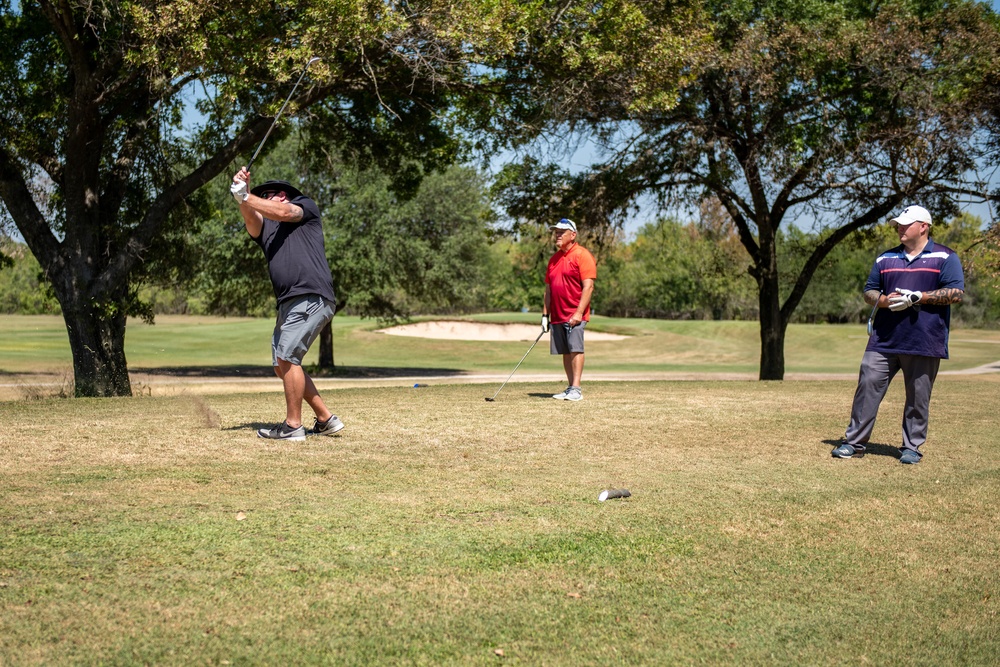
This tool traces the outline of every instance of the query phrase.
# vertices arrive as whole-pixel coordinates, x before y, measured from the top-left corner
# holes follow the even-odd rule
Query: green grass
[[[587,343],[587,371],[596,373],[661,372],[681,371],[690,372],[757,373],[760,353],[759,331],[757,322],[667,321],[595,317],[588,330],[630,334],[628,341]],[[159,316],[154,326],[131,320],[126,335],[126,353],[131,369],[206,366],[214,368],[269,367],[272,321],[267,319]],[[531,343],[446,341],[375,334],[376,322],[338,315],[334,321],[334,362],[343,369],[399,369],[403,372],[429,368],[471,372],[509,372]],[[62,319],[46,316],[5,316],[0,327],[0,373],[64,372],[73,365]],[[791,325],[786,338],[786,371],[790,373],[856,373],[866,339],[863,325]],[[1000,360],[1000,330],[958,330],[952,332],[951,359],[943,363],[943,371],[969,368]],[[550,358],[542,342],[520,367],[527,373],[559,369],[559,362]],[[494,314],[475,317],[483,321],[536,323],[537,315]],[[307,365],[318,361],[316,346],[305,359]]]
[[[496,404],[485,404],[474,386],[338,391],[328,396],[349,425],[343,436],[294,445],[258,442],[251,435],[260,418],[259,396],[238,394],[203,398],[7,402],[0,405],[0,418],[18,427],[1,435],[3,540],[0,549],[0,660],[3,664],[106,663],[143,664],[488,664],[500,660],[520,664],[676,663],[785,664],[993,664],[1000,645],[997,614],[997,557],[995,415],[1000,400],[987,382],[951,380],[936,395],[933,437],[921,466],[904,467],[888,456],[871,455],[860,461],[832,461],[829,442],[842,432],[852,389],[850,382],[746,383],[596,383],[580,405],[537,398],[548,387],[522,384]],[[897,391],[892,392],[877,442],[895,443]],[[596,502],[600,489],[623,486],[634,493],[627,501]]]
[[[348,425],[342,435],[292,444],[258,441],[252,432],[280,410],[280,395],[251,393],[0,402],[0,656],[0,665],[100,664],[575,665],[587,664],[994,665],[1000,652],[1000,526],[996,426],[1000,376],[942,376],[934,392],[930,438],[921,465],[903,466],[895,459],[903,388],[897,381],[887,396],[868,457],[835,461],[828,453],[845,428],[855,383],[849,379],[787,382],[587,382],[583,403],[552,402],[550,384],[514,383],[493,403],[483,402],[483,386],[435,384],[426,388],[351,388],[326,391],[325,398]],[[637,327],[649,355],[666,341],[695,359],[729,347],[737,357],[753,347],[739,324],[603,321],[608,328]],[[338,362],[367,367],[436,364],[468,351],[411,356],[426,343],[368,333],[361,322],[338,333]],[[260,363],[252,349],[271,324],[241,319],[219,327],[177,324],[167,340],[216,349],[210,364]],[[859,328],[819,327],[794,330],[801,369],[815,347],[816,368],[828,371],[838,353],[852,357],[841,365],[853,373],[860,357]],[[166,365],[189,366],[203,362],[131,326],[129,343],[138,359],[160,348]],[[598,503],[599,491],[629,487],[631,499]],[[527,346],[511,343],[501,368],[508,370]],[[960,363],[975,365],[975,350],[996,344],[969,342]],[[554,359],[538,354],[538,368],[552,370]],[[968,340],[995,340],[991,332],[974,332]],[[345,341],[371,346],[368,358]],[[703,345],[687,340],[701,331]]]

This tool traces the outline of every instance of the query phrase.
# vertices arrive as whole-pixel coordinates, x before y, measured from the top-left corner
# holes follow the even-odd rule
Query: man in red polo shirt
[[[573,221],[565,218],[550,226],[557,251],[550,259],[547,267],[542,324],[543,330],[550,331],[550,350],[552,355],[561,354],[569,385],[562,393],[552,395],[557,400],[582,401],[581,381],[584,364],[584,329],[590,317],[590,304],[597,274],[595,259],[591,253],[576,243],[577,227]]]

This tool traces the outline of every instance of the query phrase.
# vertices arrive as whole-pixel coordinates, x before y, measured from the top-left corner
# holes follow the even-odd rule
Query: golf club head
[[[490,402],[494,402],[495,400],[495,399],[490,397],[486,397],[485,400],[485,401]]]

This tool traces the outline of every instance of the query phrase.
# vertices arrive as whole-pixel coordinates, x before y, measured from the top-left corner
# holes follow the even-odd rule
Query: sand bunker
[[[480,341],[535,341],[540,329],[538,324],[505,324],[462,321],[431,321],[403,325],[379,330],[376,332],[391,335],[437,339]],[[586,330],[585,341],[614,341],[625,340],[626,336]]]

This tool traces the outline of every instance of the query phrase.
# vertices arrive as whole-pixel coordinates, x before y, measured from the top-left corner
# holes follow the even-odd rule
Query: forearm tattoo
[[[924,293],[924,298],[922,302],[927,305],[948,305],[962,303],[964,296],[964,291],[956,288],[944,288],[938,290],[930,291]]]
[[[923,292],[924,296],[920,303],[926,305],[948,305],[962,303],[964,296],[964,291],[956,288],[943,288],[935,291]],[[864,292],[864,300],[870,306],[874,306],[880,299],[882,293],[876,290],[869,290]]]

